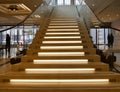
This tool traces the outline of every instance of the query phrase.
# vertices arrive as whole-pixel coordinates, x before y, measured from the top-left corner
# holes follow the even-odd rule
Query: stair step
[[[74,28],[72,29],[76,28],[80,28],[77,26],[48,26],[48,29],[53,28],[57,29],[57,28],[61,29],[59,28]]]
[[[81,51],[88,52],[94,52],[95,53],[96,52],[96,48],[91,48],[79,49],[74,49],[76,50],[70,49],[61,50],[57,49],[59,50],[55,49],[44,50],[37,48],[39,49],[35,48],[31,48],[33,49],[29,49],[28,51],[34,51],[35,50],[38,52],[42,51],[41,52],[43,51],[44,53],[45,51],[52,52],[50,51],[59,52],[67,51],[65,52],[73,51],[77,52]],[[36,50],[36,49],[37,49],[38,50]]]
[[[99,62],[90,62],[87,64],[69,64],[71,63],[65,64],[61,64],[49,63],[35,64],[32,62],[27,63],[29,62],[22,62],[24,63],[21,62],[20,64],[16,64],[12,66],[12,70],[15,71],[24,71],[26,67],[27,68],[43,68],[41,69],[48,68],[64,68],[62,69],[66,68],[64,69],[71,68],[95,68],[95,71],[108,71],[109,70],[109,66],[106,64]]]
[[[45,50],[50,49],[56,49],[62,50],[66,49],[64,50],[69,49],[81,49],[85,48],[85,46],[81,46],[77,45],[79,46],[40,46],[40,49],[44,50],[43,49]],[[86,45],[86,47],[87,47],[87,46]]]
[[[1,92],[17,92],[15,91],[20,92],[102,92],[100,91],[105,92],[119,92],[120,88],[120,86],[119,82],[117,83],[111,82],[109,83],[103,83],[99,84],[95,83],[91,83],[85,84],[87,83],[83,84],[85,83],[43,83],[35,84],[31,83],[27,84],[23,84],[9,83],[0,83],[0,88]],[[7,91],[6,89],[7,87]]]
[[[42,44],[42,46],[83,46],[88,45],[86,46],[92,47],[94,45],[91,43],[70,43],[64,44],[66,43],[60,44],[52,43],[50,44]]]
[[[98,55],[93,55],[79,56],[60,56],[62,57],[56,56],[53,57],[49,56],[42,56],[44,57],[40,56],[40,57],[36,55],[27,55],[29,56],[25,55],[27,56],[22,57],[22,61],[28,62],[32,62],[34,60],[56,60],[57,58],[57,60],[61,59],[59,60],[70,59],[68,60],[73,59],[82,59],[80,60],[85,59],[86,59],[90,62],[100,62],[100,56]]]
[[[70,43],[74,44],[77,43],[75,44],[79,43],[83,43],[83,42],[79,40],[80,41],[42,41],[43,44],[72,44]]]
[[[77,28],[71,28],[73,29],[69,28],[65,29],[67,28],[64,29],[64,28],[57,29],[59,28],[55,29],[56,28],[52,29],[51,28],[49,29],[50,28],[46,29],[46,32],[52,32],[50,31],[54,32],[58,32],[62,31],[65,32],[63,31],[68,32],[79,32],[79,29]]]
[[[1,81],[4,80],[2,81],[9,79],[7,80],[12,79],[47,79],[47,80],[51,79],[55,80],[54,79],[60,80],[64,79],[62,80],[66,79],[67,80],[71,79],[69,80],[76,79],[110,79],[110,81],[114,80],[114,81],[118,80],[116,79],[119,78],[119,74],[111,72],[97,72],[90,74],[92,73],[56,73],[58,74],[54,73],[56,74],[52,73],[51,74],[49,73],[45,73],[41,74],[37,73],[38,74],[34,73],[19,72],[21,71],[17,72],[12,72],[8,73],[5,75],[1,75],[0,79]]]
[[[70,52],[74,51],[75,52],[79,52],[83,51],[84,52],[87,54],[96,54],[96,49],[95,48],[83,49],[74,49],[76,50],[71,49],[59,50],[56,49],[44,50],[32,48],[28,50],[27,53],[28,54],[33,54],[33,55],[38,53],[39,52]]]
[[[72,41],[70,40],[74,41],[78,41],[87,42],[91,42],[91,39],[86,40],[88,39],[87,38],[77,39],[79,38],[75,39],[42,39],[42,41]]]
[[[85,52],[38,52],[38,56],[85,56]]]
[[[75,20],[64,20],[66,21],[62,20],[54,20],[53,22],[53,20],[48,23],[79,23]]]
[[[81,36],[77,35],[79,36],[44,36],[44,39],[70,39],[68,38],[72,39],[77,38],[81,38]]]
[[[55,25],[59,26],[57,25],[62,26],[66,25],[64,26],[68,25],[70,26],[73,25],[78,25],[78,23],[50,23],[49,26],[57,26]]]

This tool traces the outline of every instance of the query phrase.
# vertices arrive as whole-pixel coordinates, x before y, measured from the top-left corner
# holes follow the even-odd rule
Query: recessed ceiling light
[[[40,18],[42,16],[35,14],[37,15],[34,15],[35,18]]]
[[[108,19],[111,20],[111,18]]]
[[[22,3],[15,3],[13,4],[0,4],[0,11],[8,14],[27,14],[32,12],[32,10],[28,7]],[[15,12],[14,13],[14,11],[15,11]],[[18,12],[17,13],[17,11],[18,11]]]
[[[34,7],[37,7],[37,5],[34,5]]]
[[[119,15],[120,14],[115,15],[118,17]]]
[[[92,4],[92,6],[95,6],[95,4]]]

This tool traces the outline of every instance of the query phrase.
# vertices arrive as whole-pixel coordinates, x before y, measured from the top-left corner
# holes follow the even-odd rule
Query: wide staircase
[[[120,91],[120,75],[116,73],[110,72],[109,69],[108,65],[105,64],[101,62],[100,57],[101,56],[96,55],[96,50],[93,46],[91,39],[88,32],[85,27],[84,24],[80,23],[77,19],[75,19],[57,18],[59,19],[49,19],[46,25],[41,30],[37,32],[36,36],[30,46],[30,48],[27,52],[27,55],[23,56],[22,58],[22,62],[18,64],[12,65],[12,71],[3,75],[0,76],[0,92],[102,92],[108,92],[106,91],[112,92],[116,92]]]

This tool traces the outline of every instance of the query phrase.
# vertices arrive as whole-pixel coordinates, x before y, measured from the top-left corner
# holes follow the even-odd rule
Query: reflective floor
[[[17,48],[11,48],[10,53],[10,57],[9,57],[8,52],[7,54],[5,49],[4,49],[0,51],[0,58],[3,59],[8,58],[8,57],[11,58],[16,56],[17,50]]]

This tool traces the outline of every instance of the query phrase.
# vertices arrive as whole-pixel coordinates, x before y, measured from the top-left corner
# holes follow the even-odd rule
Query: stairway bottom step
[[[104,92],[108,92],[106,91],[113,92],[119,92],[120,90],[120,83],[116,83],[102,84],[97,85],[99,84],[72,84],[74,83],[70,84],[57,84],[59,85],[54,84],[50,85],[52,84],[32,84],[34,83],[30,84],[16,84],[4,83],[0,83],[0,92],[17,92],[15,91],[20,92],[37,92],[35,91],[40,92],[38,91],[44,92],[42,91],[49,92],[102,92],[100,91]]]

